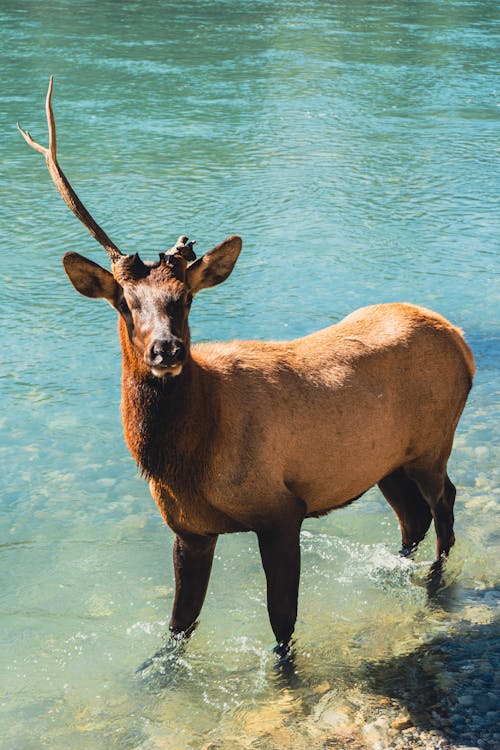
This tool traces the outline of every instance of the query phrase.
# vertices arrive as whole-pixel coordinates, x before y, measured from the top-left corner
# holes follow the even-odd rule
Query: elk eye
[[[119,304],[119,308],[122,313],[124,314],[128,314],[130,312],[126,301],[125,298],[122,298]]]

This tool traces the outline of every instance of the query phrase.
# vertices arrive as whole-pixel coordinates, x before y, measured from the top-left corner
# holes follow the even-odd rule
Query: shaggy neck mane
[[[125,324],[120,323],[120,337],[123,359],[122,384],[122,417],[126,441],[130,451],[146,477],[172,486],[180,490],[180,484],[193,486],[200,481],[206,462],[204,458],[211,443],[210,436],[216,424],[215,405],[206,390],[203,374],[195,361],[190,356],[179,376],[171,378],[158,378],[152,375],[134,351],[127,334]]]

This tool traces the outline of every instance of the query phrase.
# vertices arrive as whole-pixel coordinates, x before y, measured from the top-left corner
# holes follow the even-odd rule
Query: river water
[[[179,2],[3,0],[0,7],[1,123],[1,428],[0,581],[2,621],[0,744],[9,750],[68,749],[244,748],[382,746],[377,726],[407,712],[416,736],[430,727],[421,716],[438,715],[434,725],[450,742],[467,729],[440,715],[447,687],[434,645],[480,644],[489,654],[498,595],[498,454],[495,450],[495,393],[498,380],[498,111],[499,101],[494,1],[426,0],[416,3],[311,0]],[[122,250],[153,258],[185,232],[205,251],[233,232],[243,235],[244,249],[230,281],[196,300],[191,317],[192,339],[291,338],[330,324],[361,305],[396,299],[433,307],[463,328],[476,356],[478,375],[457,434],[449,472],[458,489],[455,547],[448,563],[442,590],[429,601],[424,580],[435,542],[431,532],[413,562],[398,559],[399,533],[393,513],[375,489],[347,509],[305,523],[295,666],[289,675],[275,668],[257,545],[251,534],[221,538],[200,626],[186,648],[165,651],[166,627],[173,597],[172,541],[123,443],[119,413],[120,358],[112,309],[77,295],[65,279],[59,258],[74,249],[106,265],[105,254],[65,207],[50,182],[41,156],[28,149],[14,128],[17,120],[45,144],[44,96],[50,74],[54,74],[59,160],[83,201]],[[494,709],[484,742],[494,743]],[[473,728],[469,746],[482,734]]]

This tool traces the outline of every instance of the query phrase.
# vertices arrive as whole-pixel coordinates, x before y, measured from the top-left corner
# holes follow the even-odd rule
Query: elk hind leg
[[[416,550],[419,543],[425,536],[432,520],[432,514],[429,506],[418,486],[406,473],[402,466],[381,480],[378,485],[384,496],[393,509],[398,519],[401,531],[402,543],[401,555],[406,557]]]
[[[411,469],[411,476],[418,486],[429,506],[433,517],[437,540],[436,555],[438,560],[448,554],[455,541],[454,530],[454,515],[453,510],[456,493],[456,489],[446,472],[446,467],[441,470],[433,470]]]

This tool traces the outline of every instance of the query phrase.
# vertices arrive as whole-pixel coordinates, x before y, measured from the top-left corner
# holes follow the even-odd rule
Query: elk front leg
[[[191,534],[176,534],[173,550],[173,554],[176,588],[173,609],[169,627],[172,634],[182,634],[189,635],[192,631],[203,604],[205,597],[210,575],[217,538],[217,536],[208,537]]]
[[[300,530],[302,517],[281,521],[272,527],[268,527],[257,532],[261,557],[267,581],[267,606],[271,625],[278,644],[277,651],[282,657],[288,650],[288,645],[294,629],[297,613],[297,604],[300,573]]]

